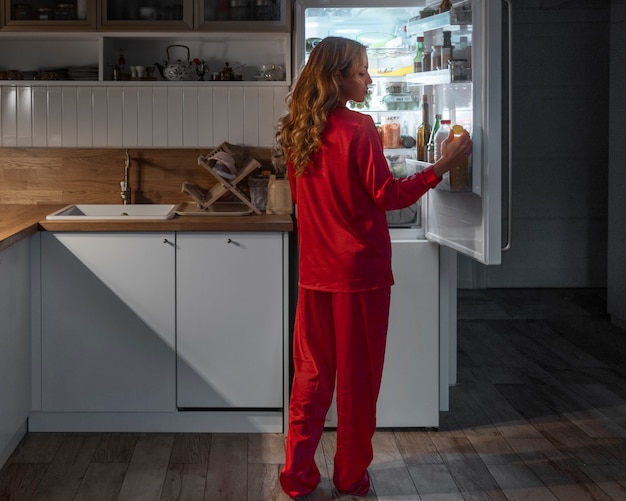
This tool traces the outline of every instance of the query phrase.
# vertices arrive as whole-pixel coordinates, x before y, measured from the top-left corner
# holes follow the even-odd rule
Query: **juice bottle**
[[[452,168],[449,172],[449,178],[450,190],[455,191],[459,191],[464,190],[470,187],[469,168],[469,163],[467,159],[462,163]],[[460,136],[464,132],[464,128],[459,125],[453,125],[452,130],[455,138]]]

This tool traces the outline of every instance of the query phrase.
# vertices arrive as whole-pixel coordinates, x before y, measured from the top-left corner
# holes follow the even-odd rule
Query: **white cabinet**
[[[31,407],[31,348],[30,325],[30,239],[24,239],[0,252],[0,424],[0,467],[2,466],[26,431],[26,423]]]
[[[395,284],[392,288],[390,318],[383,376],[377,411],[377,422],[379,427],[437,427],[439,423],[439,246],[428,241],[402,240],[392,240],[392,262]]]
[[[59,233],[41,232],[41,412],[152,411],[175,411],[175,258],[174,233]]]
[[[281,233],[190,233],[178,234],[176,267],[177,285],[177,407],[184,409],[282,409],[284,392],[285,340],[285,242],[286,236]]]
[[[425,240],[405,239],[394,239],[392,229],[392,265],[395,281],[391,294],[391,307],[382,383],[377,405],[377,427],[383,428],[400,427],[438,427],[439,423],[439,246]],[[328,427],[336,426],[336,405],[334,399],[325,422]]]

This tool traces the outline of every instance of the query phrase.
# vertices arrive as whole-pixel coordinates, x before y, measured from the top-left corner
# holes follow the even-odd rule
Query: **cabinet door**
[[[150,0],[102,0],[100,4],[100,27],[104,29],[160,31],[167,30],[176,30],[181,31],[193,29],[193,0],[169,0],[165,2]]]
[[[42,411],[171,411],[175,409],[175,303],[174,272],[175,254],[173,233],[42,233],[41,269],[42,403]]]
[[[290,22],[291,2],[287,0],[196,0],[196,9],[195,28],[202,29],[226,31],[290,31]]]
[[[177,404],[179,408],[231,409],[236,408],[277,409],[283,406],[284,314],[283,233],[190,233],[177,235]]]
[[[96,28],[96,2],[92,0],[78,0],[74,2],[51,2],[47,0],[33,0],[26,2],[19,0],[5,0],[4,9],[5,29],[30,31],[35,30],[91,30]]]
[[[0,424],[0,466],[3,464],[15,443],[11,443],[19,429],[24,427],[31,410],[31,344],[30,321],[30,239],[25,239],[0,252]]]

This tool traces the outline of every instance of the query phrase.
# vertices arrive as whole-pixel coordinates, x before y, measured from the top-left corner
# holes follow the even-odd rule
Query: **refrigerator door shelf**
[[[411,36],[421,36],[426,31],[436,30],[445,27],[451,31],[463,31],[467,30],[467,25],[471,25],[471,15],[456,16],[454,12],[447,11],[445,12],[424,18],[414,19],[410,19],[406,26],[407,26],[407,33]]]

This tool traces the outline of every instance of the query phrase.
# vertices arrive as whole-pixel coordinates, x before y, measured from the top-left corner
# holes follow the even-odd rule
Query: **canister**
[[[401,148],[402,145],[400,120],[399,116],[387,116],[382,118],[381,122],[383,145],[384,148]]]

